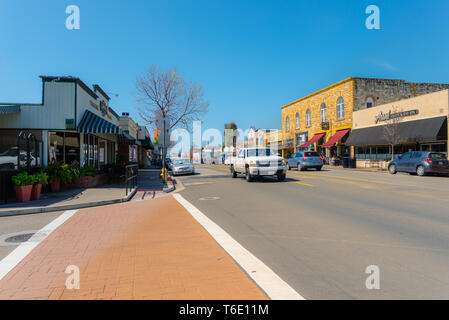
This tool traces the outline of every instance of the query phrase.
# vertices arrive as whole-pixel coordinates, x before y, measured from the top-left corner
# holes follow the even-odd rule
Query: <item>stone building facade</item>
[[[283,145],[288,146],[283,151],[283,156],[287,157],[293,152],[304,149],[319,151],[329,157],[335,154],[340,156],[344,153],[353,153],[344,143],[353,125],[353,112],[364,109],[433,92],[448,89],[449,84],[417,83],[400,80],[365,78],[350,77],[306,96],[281,107],[282,121]]]

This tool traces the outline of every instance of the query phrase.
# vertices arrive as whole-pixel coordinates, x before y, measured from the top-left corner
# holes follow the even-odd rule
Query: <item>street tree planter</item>
[[[61,188],[61,179],[60,180],[59,178],[54,180],[50,183],[51,191],[54,192],[59,192]]]
[[[30,201],[31,197],[31,193],[32,191],[33,185],[28,185],[24,186],[14,186],[14,189],[16,194],[16,198],[18,202],[26,202]]]
[[[33,185],[31,193],[31,199],[34,200],[39,200],[40,198],[42,188],[42,184],[36,184],[38,185]]]

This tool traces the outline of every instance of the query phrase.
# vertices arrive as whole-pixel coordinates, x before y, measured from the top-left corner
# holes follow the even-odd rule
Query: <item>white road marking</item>
[[[27,241],[21,244],[0,262],[0,280],[2,279],[15,267],[37,246],[44,240],[55,230],[66,221],[75,214],[79,210],[71,210],[65,212],[58,217],[40,230],[35,234]]]
[[[185,199],[179,194],[173,194],[174,198],[196,219],[217,242],[241,267],[268,296],[271,300],[306,300],[284,281],[260,260],[247,250],[228,234],[220,227],[207,217],[198,209]]]

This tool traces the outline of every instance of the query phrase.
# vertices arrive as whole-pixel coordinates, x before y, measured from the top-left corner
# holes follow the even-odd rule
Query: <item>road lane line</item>
[[[240,266],[247,274],[267,295],[271,300],[306,300],[260,260],[247,250],[220,227],[206,216],[198,209],[185,199],[179,194],[173,194],[173,196],[193,217],[197,221],[198,221],[215,240]]]
[[[15,267],[36,247],[44,240],[55,230],[75,214],[79,210],[71,210],[65,212],[44,227],[36,233],[27,241],[21,244],[14,250],[10,254],[0,261],[0,281]]]
[[[290,183],[293,183],[307,186],[312,187],[314,186],[309,184],[308,184],[295,181],[291,181]]]
[[[358,181],[370,182],[374,183],[387,184],[387,182],[374,180],[364,179],[348,177],[337,176],[322,174],[318,174],[303,172],[292,172],[296,174],[310,175],[322,177],[336,178],[341,179],[351,180]]]
[[[220,170],[228,172],[230,172],[230,169],[221,168],[213,167],[206,166],[202,166],[198,168],[205,168],[215,170]]]

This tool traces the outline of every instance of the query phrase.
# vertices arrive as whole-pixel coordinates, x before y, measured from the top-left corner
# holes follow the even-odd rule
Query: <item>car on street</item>
[[[413,152],[408,152],[401,155],[396,159],[390,162],[388,166],[388,170],[390,174],[395,174],[398,172],[407,172],[412,174],[416,174],[419,176],[423,176],[427,174],[449,174],[449,165],[448,160],[446,154],[440,152],[418,151],[411,151]]]
[[[175,177],[175,175],[188,174],[194,174],[195,170],[194,166],[189,159],[185,158],[177,158],[176,160],[175,158],[171,164],[171,167],[172,173]]]
[[[167,158],[169,157],[165,158],[165,164],[168,171],[171,171],[172,169],[172,163],[171,158]]]
[[[13,147],[0,153],[0,169],[5,170],[13,170],[17,169],[17,158],[19,151],[18,147]],[[20,159],[20,165],[23,167],[27,165],[27,152],[24,150],[20,150],[19,161]],[[35,166],[37,160],[39,164],[40,160],[38,156],[36,160],[36,158],[33,152],[30,155],[30,165]]]
[[[232,158],[230,168],[232,177],[236,178],[238,174],[245,174],[246,180],[251,183],[255,177],[276,176],[279,181],[284,181],[286,177],[286,171],[285,160],[268,148],[244,148],[239,151],[237,157]]]
[[[291,156],[287,161],[287,169],[290,170],[295,168],[299,171],[306,170],[310,168],[313,168],[319,171],[323,168],[323,161],[321,156],[318,152],[310,151],[298,151]]]

